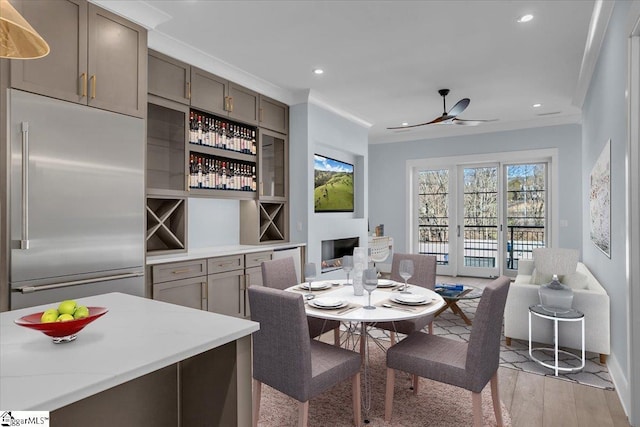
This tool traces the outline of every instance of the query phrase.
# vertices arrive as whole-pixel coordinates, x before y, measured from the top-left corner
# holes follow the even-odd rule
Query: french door
[[[535,163],[486,163],[475,165],[456,165],[438,168],[416,169],[417,194],[415,200],[417,224],[416,252],[437,256],[438,274],[492,277],[502,274],[515,276],[519,259],[530,259],[532,248],[546,246],[547,212],[547,163]]]

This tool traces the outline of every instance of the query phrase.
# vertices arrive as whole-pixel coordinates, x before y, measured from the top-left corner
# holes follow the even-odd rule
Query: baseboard
[[[625,376],[615,355],[613,353],[607,356],[607,362],[606,364],[617,394],[627,417],[629,419],[631,405],[630,396],[630,389],[628,380]]]

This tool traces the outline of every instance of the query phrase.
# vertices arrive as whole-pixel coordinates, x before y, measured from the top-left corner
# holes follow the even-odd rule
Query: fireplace
[[[359,237],[352,237],[348,238],[329,240],[323,240],[321,243],[321,272],[323,273],[340,269],[341,267],[341,260],[344,255],[353,255],[354,248],[359,246]]]

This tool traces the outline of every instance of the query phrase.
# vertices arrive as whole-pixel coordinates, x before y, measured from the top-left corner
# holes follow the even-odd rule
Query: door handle
[[[29,122],[21,122],[22,146],[22,225],[20,245],[20,250],[28,250],[29,248],[29,198]]]
[[[91,79],[92,83],[91,90],[91,99],[95,99],[96,97],[96,90],[97,82],[96,75],[92,75],[90,79]]]
[[[460,237],[461,233],[460,234],[461,228],[459,224],[457,227],[457,237]]]
[[[81,97],[86,97],[87,95],[87,74],[83,72],[81,75]]]

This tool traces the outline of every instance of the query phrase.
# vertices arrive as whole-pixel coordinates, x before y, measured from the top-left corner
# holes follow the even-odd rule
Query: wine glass
[[[371,294],[377,287],[378,279],[377,274],[377,270],[373,268],[364,270],[363,275],[363,284],[364,288],[369,294],[368,305],[362,308],[370,310],[377,308],[371,305]]]
[[[306,263],[304,266],[304,271],[305,281],[307,282],[309,293],[305,294],[305,298],[311,298],[312,296],[311,292],[312,288],[312,283],[313,279],[315,279],[317,274],[316,271],[316,267],[315,263]]]
[[[413,276],[414,272],[414,266],[413,261],[408,259],[400,260],[399,269],[399,274],[404,280],[404,285],[402,289],[401,293],[411,293],[407,291],[407,280]]]
[[[345,272],[347,276],[347,286],[349,283],[349,276],[354,267],[353,258],[353,256],[347,255],[342,257],[342,268]]]

